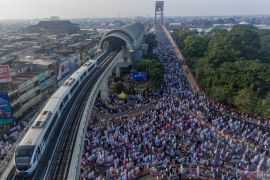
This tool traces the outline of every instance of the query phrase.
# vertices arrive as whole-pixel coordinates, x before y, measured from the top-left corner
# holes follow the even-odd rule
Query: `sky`
[[[107,17],[117,17],[140,16],[154,16],[154,8],[155,0],[0,0],[0,19],[25,19],[44,18],[52,16],[58,16],[61,18],[84,18]],[[219,15],[270,15],[270,0],[165,0],[165,16],[196,16]]]

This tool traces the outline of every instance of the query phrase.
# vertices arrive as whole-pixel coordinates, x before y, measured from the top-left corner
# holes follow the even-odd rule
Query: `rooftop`
[[[23,60],[16,60],[11,63],[10,66],[12,78],[12,81],[7,83],[0,83],[0,90],[11,92],[15,90],[21,84],[31,79],[41,73],[47,70],[49,65],[56,63],[56,61],[55,60],[47,59],[27,59]]]
[[[77,24],[71,23],[70,21],[66,20],[59,20],[57,21],[41,21],[36,25],[30,26],[26,28],[29,29],[34,29],[38,28],[48,30],[56,30],[69,29],[80,30],[79,25]]]
[[[48,66],[52,64],[56,63],[56,61],[51,59],[19,59],[21,60],[17,60],[13,61],[10,65],[10,68],[16,70],[26,67],[30,65],[35,65]]]
[[[31,79],[40,73],[41,72],[33,71],[28,71],[30,72],[26,72],[19,75],[13,76],[12,77],[12,81],[7,83],[0,83],[1,85],[0,91],[1,90],[8,92],[11,92],[15,90],[16,90],[16,87],[17,89],[19,85]]]

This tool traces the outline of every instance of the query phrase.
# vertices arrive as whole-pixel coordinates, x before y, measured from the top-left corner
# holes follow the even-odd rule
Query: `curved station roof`
[[[144,32],[144,28],[143,24],[139,22],[134,22],[136,23],[129,24],[122,27],[118,29],[113,30],[105,34],[105,35],[100,42],[99,47],[100,48],[102,48],[105,41],[110,41],[111,38],[119,38],[124,41],[126,42],[128,48],[133,50],[137,48],[138,45],[140,45],[141,37],[142,36]]]

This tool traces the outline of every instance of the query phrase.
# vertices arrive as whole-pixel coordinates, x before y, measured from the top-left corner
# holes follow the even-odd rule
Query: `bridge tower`
[[[164,21],[163,17],[164,13],[164,1],[156,1],[155,8],[155,25],[157,22],[157,16],[160,16],[161,18],[161,22],[163,26]]]

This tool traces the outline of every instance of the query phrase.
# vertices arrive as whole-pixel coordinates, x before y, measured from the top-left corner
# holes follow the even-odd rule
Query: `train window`
[[[62,110],[63,106],[63,101],[60,105],[60,112]]]
[[[63,100],[64,102],[65,103],[68,99],[68,95],[66,95]]]
[[[72,94],[75,89],[79,84],[77,81],[74,86],[71,88],[70,93]]]
[[[41,149],[39,145],[37,149],[37,154],[39,155],[41,153]]]
[[[88,69],[88,72],[91,72],[93,68],[94,67],[92,67]]]
[[[15,154],[15,159],[17,168],[20,169],[20,167],[26,166],[30,164],[31,158],[33,154],[35,147],[34,145],[23,145],[18,147],[17,148]]]
[[[46,142],[47,138],[48,137],[53,126],[56,122],[58,117],[58,113],[56,113],[50,124],[50,125],[47,129],[46,131],[43,140],[44,138],[44,142]]]
[[[34,157],[33,164],[35,163],[37,156],[36,158],[36,154]]]
[[[19,146],[16,151],[15,156],[18,157],[31,157],[34,151],[35,147],[34,145],[21,145],[23,146]]]
[[[93,74],[93,70],[90,74],[91,77]]]
[[[74,90],[76,87],[75,85],[71,88],[70,93],[72,94]]]

